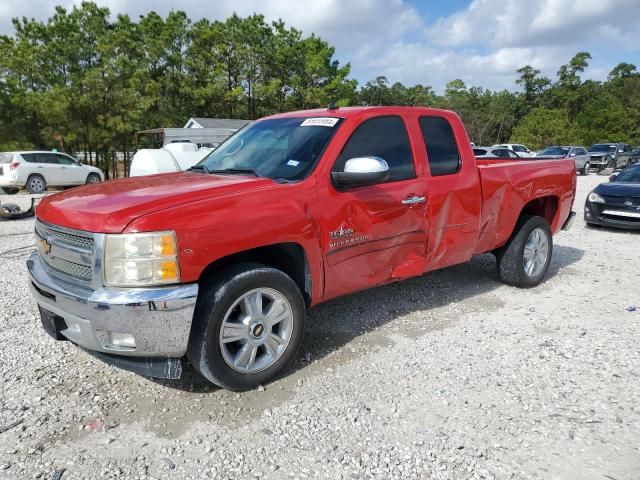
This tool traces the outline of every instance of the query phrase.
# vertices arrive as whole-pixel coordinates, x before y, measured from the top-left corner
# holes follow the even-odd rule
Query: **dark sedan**
[[[640,229],[640,163],[628,167],[617,175],[612,175],[610,182],[598,185],[588,196],[585,207],[585,220],[587,224],[591,224],[632,229]]]

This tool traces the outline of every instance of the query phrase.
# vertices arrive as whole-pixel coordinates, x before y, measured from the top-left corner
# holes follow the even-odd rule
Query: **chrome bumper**
[[[38,253],[34,252],[28,258],[27,265],[31,281],[31,291],[41,309],[58,317],[59,334],[85,349],[102,353],[141,357],[182,357],[186,352],[198,291],[197,283],[170,287],[141,289],[125,289],[103,288],[88,290],[63,281],[49,274]],[[135,347],[114,345],[112,341],[113,334],[130,334],[135,341]]]

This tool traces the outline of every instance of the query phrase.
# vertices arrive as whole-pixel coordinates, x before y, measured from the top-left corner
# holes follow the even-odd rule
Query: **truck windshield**
[[[594,144],[596,145],[592,145],[589,149],[589,152],[614,152],[617,146],[613,145],[603,144]]]
[[[311,173],[342,120],[334,117],[299,117],[267,119],[253,123],[230,138],[190,170],[206,173],[248,174],[284,181],[300,181]]]

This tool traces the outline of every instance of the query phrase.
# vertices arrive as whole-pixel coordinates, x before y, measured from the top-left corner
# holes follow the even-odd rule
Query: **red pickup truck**
[[[307,308],[332,298],[468,261],[474,255],[490,252],[496,255],[498,275],[503,282],[519,287],[533,287],[544,279],[552,255],[552,234],[571,225],[576,181],[573,160],[475,160],[464,126],[454,112],[425,108],[389,107],[360,107],[293,112],[261,119],[241,130],[189,171],[128,179],[83,187],[45,197],[36,210],[36,232],[39,249],[28,258],[32,292],[37,301],[45,330],[56,339],[67,339],[109,363],[149,376],[179,378],[185,355],[202,375],[217,385],[234,390],[248,389],[273,379],[293,360],[302,338]]]

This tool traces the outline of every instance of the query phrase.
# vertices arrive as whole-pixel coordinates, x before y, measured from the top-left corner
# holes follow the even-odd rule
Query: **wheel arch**
[[[294,281],[300,290],[307,306],[311,306],[312,298],[312,277],[309,264],[308,257],[302,245],[294,242],[284,242],[254,248],[234,253],[217,259],[207,265],[200,275],[198,282],[202,283],[220,271],[232,265],[243,263],[259,263],[282,271]]]
[[[524,205],[518,217],[517,223],[525,216],[539,216],[547,220],[552,232],[556,231],[556,225],[558,221],[559,205],[559,198],[554,195],[539,197],[530,201]]]

